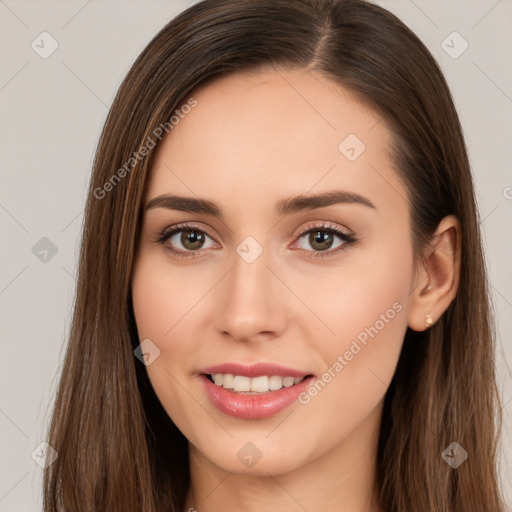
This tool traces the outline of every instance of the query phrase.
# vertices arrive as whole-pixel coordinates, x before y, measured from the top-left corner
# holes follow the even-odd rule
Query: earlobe
[[[408,324],[410,328],[416,331],[423,331],[431,327],[441,316],[456,296],[459,281],[461,248],[460,223],[455,216],[451,215],[442,219],[437,228],[430,243],[425,247],[423,260],[418,263],[414,288],[411,293],[412,297],[409,313]]]

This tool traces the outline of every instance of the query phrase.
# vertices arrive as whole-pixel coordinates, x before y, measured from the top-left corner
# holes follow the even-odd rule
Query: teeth
[[[290,387],[294,385],[294,378],[292,377],[284,377],[283,380],[283,386],[286,387]]]
[[[283,386],[283,378],[280,376],[271,376],[269,380],[269,390],[273,390],[272,391],[281,389]]]
[[[250,380],[250,389],[251,391],[260,392],[267,392],[269,389],[269,378],[266,376],[262,376],[258,377],[252,378]],[[237,390],[235,386],[235,391],[239,391]]]
[[[216,374],[213,376],[215,381],[215,375],[221,375],[222,379],[222,384],[217,384],[217,381],[216,384],[220,386],[221,385],[225,388],[228,389],[233,389],[234,377],[233,375],[229,374]]]
[[[234,379],[234,383],[233,385],[234,391],[240,392],[245,391],[250,391],[251,389],[251,380],[249,377],[241,376],[235,376]]]
[[[276,391],[284,387],[288,388],[301,382],[305,377],[295,377],[289,376],[283,377],[274,375],[272,376],[260,376],[252,378],[244,376],[237,376],[230,374],[213,374],[211,376],[213,381],[217,386],[232,390],[239,393],[250,394],[265,393],[269,391]]]

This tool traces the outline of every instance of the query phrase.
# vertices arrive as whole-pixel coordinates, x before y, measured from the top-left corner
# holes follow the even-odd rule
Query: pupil
[[[317,244],[317,248],[321,251],[331,248],[333,242],[331,233],[326,232],[318,231],[316,232],[311,232],[310,237],[310,242],[313,248]]]
[[[182,231],[181,241],[184,247],[188,248],[191,250],[200,248],[204,241],[203,234],[192,230]]]

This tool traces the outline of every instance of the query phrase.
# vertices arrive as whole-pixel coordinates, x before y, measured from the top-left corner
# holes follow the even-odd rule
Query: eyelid
[[[320,229],[331,230],[345,234],[343,235],[350,236],[354,234],[351,231],[336,224],[334,224],[328,221],[311,221],[311,223],[304,227],[299,230],[295,236],[296,238],[300,238],[304,234],[315,229],[322,230]]]
[[[167,227],[157,235],[157,237],[155,241],[163,243],[170,235],[180,231],[191,230],[201,231],[208,235],[211,239],[217,243],[219,243],[216,239],[216,237],[211,234],[208,228],[204,227],[198,223],[194,223],[182,222]]]
[[[322,221],[312,221],[307,225],[301,228],[294,236],[295,238],[299,238],[309,231],[316,229],[330,229],[334,231],[339,231],[347,236],[354,235],[347,229],[339,226],[328,221]],[[182,222],[167,227],[161,231],[156,240],[157,241],[164,239],[168,234],[181,229],[186,230],[186,229],[203,231],[211,238],[218,243],[215,236],[210,233],[209,229],[197,223]]]
[[[292,248],[302,253],[306,253],[308,258],[328,258],[336,256],[358,242],[358,238],[356,238],[356,233],[338,225],[327,221],[312,221],[313,224],[300,229],[294,238],[293,246],[299,243],[300,239],[308,233],[319,231],[327,232],[341,240],[341,244],[337,247],[322,251],[307,250],[300,247]]]

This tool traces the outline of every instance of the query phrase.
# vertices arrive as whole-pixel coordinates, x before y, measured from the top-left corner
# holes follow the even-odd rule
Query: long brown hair
[[[165,26],[146,47],[125,77],[108,115],[95,156],[85,214],[74,315],[48,439],[59,456],[44,472],[44,511],[137,512],[182,511],[189,483],[188,448],[186,439],[163,410],[151,386],[144,366],[133,355],[138,343],[130,292],[131,272],[138,243],[145,190],[159,127],[169,127],[169,120],[199,87],[222,75],[262,67],[313,69],[352,91],[363,102],[379,113],[393,134],[393,161],[409,193],[415,255],[419,253],[443,217],[453,213],[461,222],[462,254],[458,295],[432,329],[419,333],[407,330],[399,365],[386,394],[377,457],[377,488],[383,510],[391,512],[502,512],[496,467],[497,442],[501,419],[494,364],[494,342],[488,297],[488,288],[470,167],[458,115],[442,72],[424,45],[397,17],[375,5],[359,0],[205,0],[190,7]],[[468,459],[455,470],[444,461],[440,454],[455,440],[469,453]]]

